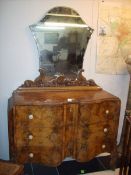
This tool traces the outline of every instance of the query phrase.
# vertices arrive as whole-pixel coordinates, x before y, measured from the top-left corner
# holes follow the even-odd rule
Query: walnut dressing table
[[[49,165],[56,166],[60,164],[65,157],[70,156],[79,161],[88,161],[99,154],[105,152],[109,152],[113,156],[115,156],[116,150],[116,141],[119,118],[120,104],[120,100],[116,97],[103,90],[97,86],[76,86],[72,87],[55,87],[35,88],[36,87],[28,88],[20,88],[15,91],[10,99],[9,118],[10,151],[11,159],[16,161],[20,163],[31,162],[40,162]]]
[[[45,63],[45,49],[40,56],[40,76],[33,81],[29,80],[26,80],[23,85],[13,92],[12,96],[9,101],[9,130],[10,152],[10,159],[20,163],[33,162],[41,163],[52,166],[57,166],[67,157],[71,157],[81,162],[88,161],[90,160],[99,154],[106,152],[111,153],[111,164],[115,163],[116,153],[116,142],[119,119],[120,105],[120,100],[116,97],[100,88],[93,80],[87,80],[82,76],[81,63],[80,59],[82,55],[81,49],[79,48],[81,43],[78,43],[78,39],[81,35],[78,28],[73,33],[68,27],[66,34],[69,32],[69,37],[62,39],[60,37],[59,41],[63,41],[71,39],[70,43],[63,44],[61,49],[59,44],[53,48],[52,58],[46,50],[46,58],[48,57],[48,67]],[[67,17],[80,18],[76,12],[68,8],[59,7],[51,10],[52,13],[48,12],[46,16],[46,20],[56,12],[61,12],[65,9],[69,14],[64,16]],[[55,77],[50,74],[58,71],[58,65],[62,65],[62,74],[58,74]],[[82,29],[82,34],[85,33],[88,39],[92,32],[92,29],[88,27],[87,33]],[[48,42],[56,42],[47,36],[45,41],[47,49]],[[70,68],[74,70],[75,74],[71,74]],[[64,59],[57,52],[63,53]],[[84,45],[85,41],[83,36],[82,45]],[[63,14],[59,14],[58,16],[63,18]],[[77,52],[73,53],[73,49],[75,50],[77,47]],[[76,73],[76,66],[80,70]],[[63,70],[63,64],[67,68]],[[35,27],[34,31],[36,31],[36,25],[31,27]],[[73,44],[75,40],[77,46]],[[37,32],[35,38],[38,37]],[[53,62],[49,64],[49,60]],[[80,25],[78,26],[84,26],[85,24]],[[49,67],[46,71],[45,68]],[[41,20],[42,23],[45,20]],[[55,36],[54,32],[52,36]],[[40,36],[42,32],[38,35]]]

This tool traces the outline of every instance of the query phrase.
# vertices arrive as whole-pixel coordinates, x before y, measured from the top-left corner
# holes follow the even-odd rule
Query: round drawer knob
[[[30,158],[33,158],[34,156],[33,152],[32,154],[31,152],[29,155]]]
[[[30,141],[31,140],[33,139],[33,135],[29,135],[28,137]]]
[[[74,100],[72,98],[68,98],[67,101],[68,102],[72,102]]]
[[[108,129],[106,128],[104,128],[104,133],[107,133],[108,131]]]
[[[108,114],[109,114],[109,110],[106,110],[105,113]]]
[[[31,113],[28,117],[30,120],[33,119],[33,115]]]
[[[102,145],[102,149],[105,149],[106,147],[106,145]]]

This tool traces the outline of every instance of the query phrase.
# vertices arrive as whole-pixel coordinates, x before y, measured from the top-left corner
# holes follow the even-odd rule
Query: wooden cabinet
[[[20,88],[15,91],[14,92],[11,99],[9,101],[9,127],[10,149],[10,158],[15,161],[20,163],[31,162],[43,163],[47,165],[56,166],[60,164],[66,157],[70,156],[81,162],[90,160],[99,154],[105,152],[111,153],[113,159],[115,157],[116,149],[116,141],[119,118],[120,104],[120,100],[116,97],[97,87],[95,88],[88,87],[84,88],[65,87],[61,88],[53,87],[51,88]]]

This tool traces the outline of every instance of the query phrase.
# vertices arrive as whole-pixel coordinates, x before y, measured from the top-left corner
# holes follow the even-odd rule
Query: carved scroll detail
[[[82,75],[82,71],[83,73],[84,71],[85,70],[81,69],[76,76],[76,78],[72,78],[72,79],[67,77],[64,75],[59,75],[52,78],[49,78],[45,76],[45,70],[43,69],[39,69],[40,74],[34,81],[30,80],[26,80],[22,86],[20,87],[55,87],[72,86],[97,86],[97,84],[93,81],[95,80],[89,79],[91,80],[86,80],[86,78]]]

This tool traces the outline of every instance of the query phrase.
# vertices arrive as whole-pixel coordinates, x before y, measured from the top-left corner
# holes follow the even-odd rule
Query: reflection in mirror
[[[36,42],[39,54],[39,62],[40,68],[44,69],[46,70],[46,74],[50,76],[55,75],[63,74],[68,75],[76,74],[80,68],[81,69],[82,69],[83,63],[83,59],[86,48],[91,35],[93,31],[93,29],[86,25],[86,24],[81,18],[77,12],[70,8],[64,7],[57,7],[52,9],[46,14],[44,18],[43,18],[36,24],[31,25],[30,28],[32,32]]]

